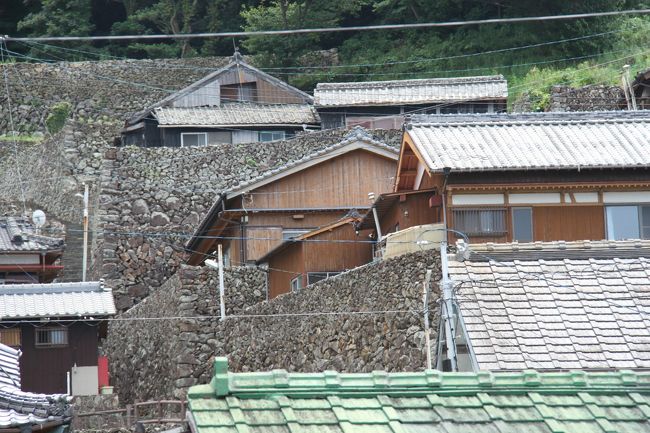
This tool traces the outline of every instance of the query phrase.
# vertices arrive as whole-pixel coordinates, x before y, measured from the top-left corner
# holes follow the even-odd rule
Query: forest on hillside
[[[574,85],[612,82],[624,62],[646,67],[650,42],[650,16],[620,16],[577,20],[467,26],[419,30],[351,32],[229,39],[200,39],[152,42],[131,41],[125,42],[68,43],[9,42],[6,49],[16,61],[94,60],[106,58],[144,58],[231,55],[235,45],[245,54],[256,56],[254,62],[297,86],[308,88],[318,81],[351,81],[474,75],[503,73],[515,84],[543,81],[551,74],[558,74],[557,81]],[[451,21],[612,11],[650,7],[650,1],[632,0],[1,0],[0,5],[0,33],[13,36],[170,34],[406,23]]]

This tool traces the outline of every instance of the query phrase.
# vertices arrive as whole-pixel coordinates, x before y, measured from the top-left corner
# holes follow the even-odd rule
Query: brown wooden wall
[[[590,240],[602,240],[606,238],[604,205],[600,204],[596,205],[518,205],[517,207],[532,207],[533,241],[554,241],[563,240],[567,241]],[[512,206],[500,206],[506,209],[506,225],[507,233],[502,236],[471,236],[469,241],[473,243],[496,242],[512,242]],[[448,212],[448,227],[456,228],[453,219],[453,207],[449,207]],[[450,233],[449,242],[455,242],[456,236]],[[480,208],[483,206],[472,206],[472,208]]]
[[[273,298],[281,294],[290,292],[290,281],[297,276],[302,275],[303,288],[307,283],[307,272],[340,272],[357,267],[372,261],[372,243],[360,241],[370,241],[368,235],[370,231],[363,231],[357,236],[352,224],[347,224],[309,238],[306,242],[295,242],[271,257],[268,263],[269,267],[269,298]],[[336,240],[349,240],[354,242],[327,242]]]
[[[305,100],[293,92],[281,87],[245,70],[238,71],[234,69],[226,73],[222,74],[219,78],[220,85],[229,85],[242,83],[256,83],[256,102],[265,103],[305,103]]]
[[[69,344],[65,347],[39,348],[35,347],[35,327],[30,324],[21,325],[21,345],[20,349],[23,353],[20,359],[20,368],[23,391],[42,393],[67,393],[66,374],[74,365],[81,366],[96,366],[98,358],[98,326],[90,326],[85,323],[77,322],[69,326],[68,337]]]
[[[382,216],[380,222],[383,235],[394,232],[398,224],[400,230],[419,225],[430,224],[439,222],[442,214],[441,207],[429,207],[429,198],[435,193],[431,192],[430,194],[412,194],[404,195],[402,200],[398,200],[392,208]]]
[[[396,166],[394,161],[369,152],[359,150],[351,152],[321,163],[262,187],[255,190],[255,195],[249,196],[246,202],[248,207],[255,208],[324,208],[361,206],[365,207],[369,206],[368,193],[373,192],[377,195],[381,193],[391,191]]]

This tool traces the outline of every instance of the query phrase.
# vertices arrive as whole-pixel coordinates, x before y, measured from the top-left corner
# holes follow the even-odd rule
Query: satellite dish
[[[46,217],[45,213],[41,210],[35,210],[32,215],[32,221],[37,228],[41,228],[45,223],[46,221]]]

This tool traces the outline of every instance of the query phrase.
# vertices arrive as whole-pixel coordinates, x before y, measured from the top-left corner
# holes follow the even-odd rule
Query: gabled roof
[[[99,317],[114,315],[116,311],[111,289],[104,286],[102,281],[96,282],[55,283],[45,284],[18,284],[0,285],[0,320],[27,319],[35,318],[92,316]]]
[[[348,133],[342,141],[317,151],[300,159],[289,162],[252,179],[244,181],[232,188],[227,194],[228,198],[232,198],[270,183],[323,162],[356,150],[363,150],[383,156],[390,159],[397,160],[399,156],[393,147],[374,139],[363,127],[355,127]]]
[[[60,394],[48,395],[23,392],[19,389],[21,385],[19,359],[21,352],[3,344],[0,344],[0,429],[15,428],[32,425],[35,430],[41,430],[44,425],[51,427],[69,422],[71,413],[70,406],[71,397]],[[47,368],[45,362],[43,368]]]
[[[635,245],[629,242],[606,241],[602,243],[589,242],[589,247],[580,249],[581,242],[552,242],[541,244],[506,244],[498,247],[499,255],[484,246],[470,246],[471,255],[468,261],[451,260],[449,270],[476,367],[480,370],[567,369],[650,369],[650,250],[648,242]]]
[[[199,80],[155,103],[135,115],[127,121],[127,124],[132,125],[138,122],[149,115],[155,108],[168,106],[174,101],[215,80],[220,76],[234,69],[240,72],[245,71],[258,76],[280,88],[290,92],[303,99],[305,103],[313,103],[313,97],[281,80],[254,67],[246,62],[238,51],[235,51],[231,62],[225,66],[207,75]]]
[[[346,374],[329,371],[318,373],[290,373],[282,369],[269,372],[229,373],[226,358],[217,358],[214,363],[215,374],[210,384],[191,387],[188,394],[189,405],[188,422],[193,433],[232,433],[243,431],[250,433],[272,432],[276,433],[349,432],[395,433],[422,432],[434,433],[471,432],[476,433],[549,432],[611,432],[630,433],[650,430],[650,373],[636,373],[628,371],[604,373],[586,373],[578,371],[558,373],[539,373],[532,371],[517,373],[441,373],[433,370],[403,373],[381,372]]]
[[[266,104],[244,103],[223,103],[218,107],[203,107],[187,108],[159,107],[154,110],[154,115],[158,121],[160,127],[202,126],[207,127],[270,126],[290,126],[313,125],[319,124],[319,116],[311,104]]]
[[[21,218],[8,217],[0,218],[0,252],[41,252],[63,250],[65,244],[63,239],[40,235],[36,235],[34,226],[25,219]]]
[[[501,99],[508,98],[507,80],[501,75],[489,76],[402,80],[336,83],[318,83],[314,93],[314,102],[317,107],[366,106],[377,106],[467,101]]]
[[[406,125],[405,133],[413,143],[416,152],[430,172],[441,172],[447,167],[454,171],[479,171],[614,168],[650,167],[650,147],[647,142],[650,135],[650,116],[643,112],[612,111],[608,112],[509,114],[483,115],[415,116]]]

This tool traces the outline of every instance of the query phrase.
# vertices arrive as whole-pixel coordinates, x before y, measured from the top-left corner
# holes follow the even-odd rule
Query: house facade
[[[36,228],[24,218],[2,217],[0,221],[0,284],[41,283],[47,283],[53,281],[62,270],[61,258],[65,247],[64,239],[37,234]]]
[[[137,113],[127,121],[122,131],[122,144],[149,147],[175,147],[198,146],[222,143],[240,143],[274,141],[290,137],[298,131],[319,128],[320,121],[313,107],[313,97],[248,64],[239,53],[235,52],[231,62],[198,81]]]
[[[489,242],[622,239],[647,238],[650,234],[645,224],[650,202],[650,152],[647,138],[650,133],[650,119],[640,113],[618,111],[598,113],[544,113],[521,115],[490,115],[435,118],[425,116],[412,119],[405,127],[395,188],[395,192],[429,191],[420,198],[432,206],[429,223],[445,223],[447,228],[458,233],[449,233],[449,242],[465,235],[472,242]],[[387,219],[381,222],[384,227],[398,223],[395,217],[387,214]]]
[[[268,287],[269,299],[285,293],[299,292],[302,288],[372,261],[372,241],[367,237],[368,231],[358,231],[354,225],[360,220],[360,215],[356,214],[342,219],[291,239],[286,240],[258,260],[257,264],[268,270]]]
[[[502,75],[492,76],[363,82],[335,83],[319,83],[314,91],[314,103],[320,115],[323,129],[359,126],[370,128],[401,128],[405,117],[410,113],[450,114],[457,113],[498,113],[506,110],[508,93],[507,82]]]
[[[69,389],[73,395],[97,394],[99,381],[98,358],[98,348],[100,337],[105,336],[106,328],[104,319],[116,313],[111,289],[104,287],[103,282],[83,282],[79,283],[38,284],[0,285],[0,343],[21,351],[20,366],[23,391],[42,393],[67,393]],[[46,360],[47,368],[43,367]]]
[[[364,213],[369,207],[368,193],[390,189],[394,179],[397,149],[377,140],[359,127],[346,135],[343,140],[242,183],[221,194],[186,245],[189,254],[188,265],[199,265],[207,258],[213,257],[218,244],[222,244],[227,261],[233,265],[253,264],[284,242],[340,220],[353,212]]]

